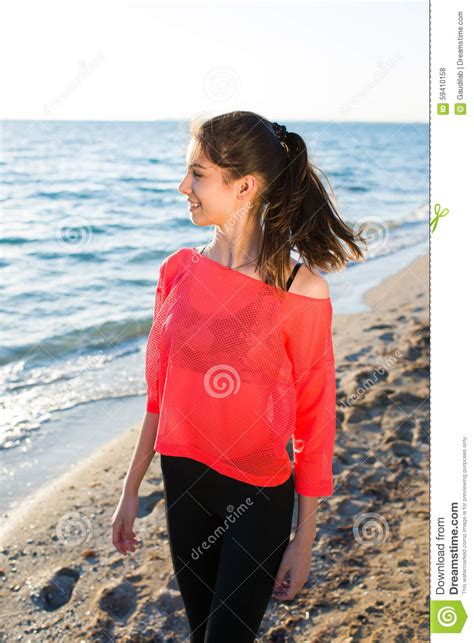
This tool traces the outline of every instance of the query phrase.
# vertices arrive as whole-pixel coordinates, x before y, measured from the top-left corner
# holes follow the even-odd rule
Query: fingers
[[[125,525],[123,533],[123,542],[128,551],[135,552],[135,547],[139,542],[136,537],[136,535],[133,530],[131,525]]]
[[[125,545],[123,541],[122,525],[121,521],[113,522],[112,529],[112,542],[115,547],[122,555],[126,554],[126,549]]]
[[[278,571],[277,575],[275,579],[275,585],[280,585],[285,582],[289,571],[289,568],[285,566],[281,565]]]
[[[296,596],[297,592],[301,589],[302,585],[301,583],[297,583],[296,581],[291,581],[291,578],[284,598],[287,600],[291,600]]]
[[[286,596],[288,589],[289,585],[289,581],[287,577],[290,573],[289,567],[287,565],[281,564],[276,577],[273,589],[273,596],[276,598],[281,598]]]
[[[292,582],[291,577],[282,581],[281,583],[275,582],[272,597],[278,600],[292,600],[304,585],[304,582],[300,582],[295,578]]]
[[[123,520],[117,518],[112,525],[112,543],[120,554],[125,555],[129,552],[135,552],[135,546],[139,543],[133,530],[130,525],[125,526]]]
[[[283,582],[275,582],[274,586],[273,591],[272,597],[279,599],[286,598],[289,586],[289,582],[286,580],[281,581]]]

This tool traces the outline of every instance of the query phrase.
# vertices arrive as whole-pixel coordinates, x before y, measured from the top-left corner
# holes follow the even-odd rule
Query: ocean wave
[[[370,187],[362,185],[356,185],[352,186],[344,185],[340,188],[343,190],[346,190],[354,192],[368,192],[372,189]]]
[[[172,191],[168,188],[161,188],[153,187],[155,188],[139,186],[137,189],[143,192],[160,193],[164,193]]]
[[[75,200],[96,199],[106,197],[108,193],[107,190],[99,189],[101,190],[81,190],[76,192],[67,190],[53,191],[37,191],[23,198],[38,199],[45,199],[58,200],[62,199],[71,200]]]
[[[108,321],[95,325],[73,330],[66,333],[47,337],[40,341],[9,347],[3,346],[0,350],[0,365],[5,365],[11,362],[27,357],[29,363],[41,362],[45,359],[56,358],[71,354],[82,354],[101,349],[116,350],[121,354],[125,344],[147,336],[152,325],[152,315],[142,319],[135,319]]]
[[[36,239],[21,237],[5,237],[5,236],[0,238],[0,244],[20,245],[23,244],[31,243],[36,241]]]

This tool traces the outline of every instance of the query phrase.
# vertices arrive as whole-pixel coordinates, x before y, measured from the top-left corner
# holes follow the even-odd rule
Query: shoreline
[[[3,591],[3,623],[10,636],[32,635],[47,629],[56,637],[136,636],[143,622],[157,633],[157,623],[170,638],[144,640],[183,640],[188,628],[172,570],[164,514],[164,497],[158,456],[154,458],[140,489],[140,508],[135,525],[141,545],[124,559],[113,547],[110,538],[110,522],[141,425],[141,420],[107,442],[55,480],[44,485],[8,515],[7,524],[0,529],[5,580]],[[380,516],[402,513],[405,518],[405,539],[392,526],[394,541],[377,552],[369,550],[360,554],[373,577],[375,566],[402,601],[395,609],[400,612],[400,634],[407,636],[404,622],[420,635],[429,616],[422,610],[427,590],[427,538],[419,530],[427,528],[428,496],[427,407],[429,355],[425,346],[428,327],[429,256],[425,254],[366,292],[363,298],[370,311],[334,315],[333,332],[338,384],[338,404],[355,396],[363,380],[371,377],[377,364],[393,359],[385,377],[371,385],[344,414],[344,421],[338,432],[334,463],[337,483],[332,497],[320,500],[316,550],[323,546],[350,566],[355,564],[345,552],[338,551],[338,538],[346,539],[345,532],[334,533],[334,522],[346,523],[359,511],[377,509],[377,502],[381,502]],[[366,603],[383,602],[383,591],[371,587],[368,575],[360,582],[369,590],[342,613],[320,603],[329,591],[331,603],[346,597],[342,582],[346,575],[354,579],[352,591],[359,586],[360,569],[335,573],[318,553],[316,567],[306,585],[292,602],[270,600],[261,631],[279,631],[290,616],[285,606],[291,605],[291,613],[313,606],[314,624],[308,619],[300,621],[302,639],[321,632],[342,637],[352,635],[355,627],[374,633],[386,625],[386,608],[374,606],[384,617],[378,623],[376,611],[370,611],[371,629],[355,617]],[[61,568],[71,570],[69,578],[75,577],[68,602],[49,612],[41,591]],[[64,527],[70,524],[76,528],[74,544],[70,543]],[[355,480],[363,472],[368,484],[359,488]],[[410,560],[413,555],[417,562],[403,569],[400,560]],[[407,418],[411,405],[415,405],[411,422]],[[388,550],[395,568],[385,561]],[[400,484],[411,486],[400,495]],[[377,490],[372,497],[367,487]],[[345,623],[353,611],[354,620]],[[417,553],[407,551],[417,545]],[[13,616],[21,609],[21,619]],[[396,406],[404,411],[398,417]],[[380,422],[374,413],[380,409]],[[383,499],[391,501],[385,509]]]

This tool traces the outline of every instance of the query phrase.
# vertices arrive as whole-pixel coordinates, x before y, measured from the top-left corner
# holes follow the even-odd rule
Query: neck
[[[255,237],[240,239],[216,236],[207,244],[205,251],[209,257],[230,268],[236,268],[243,265],[249,265],[256,262],[259,251],[258,241]]]

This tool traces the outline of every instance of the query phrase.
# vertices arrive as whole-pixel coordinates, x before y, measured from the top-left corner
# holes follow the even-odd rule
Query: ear
[[[240,179],[240,184],[237,196],[237,198],[242,199],[249,199],[258,189],[258,183],[256,179],[253,175],[246,175]]]

